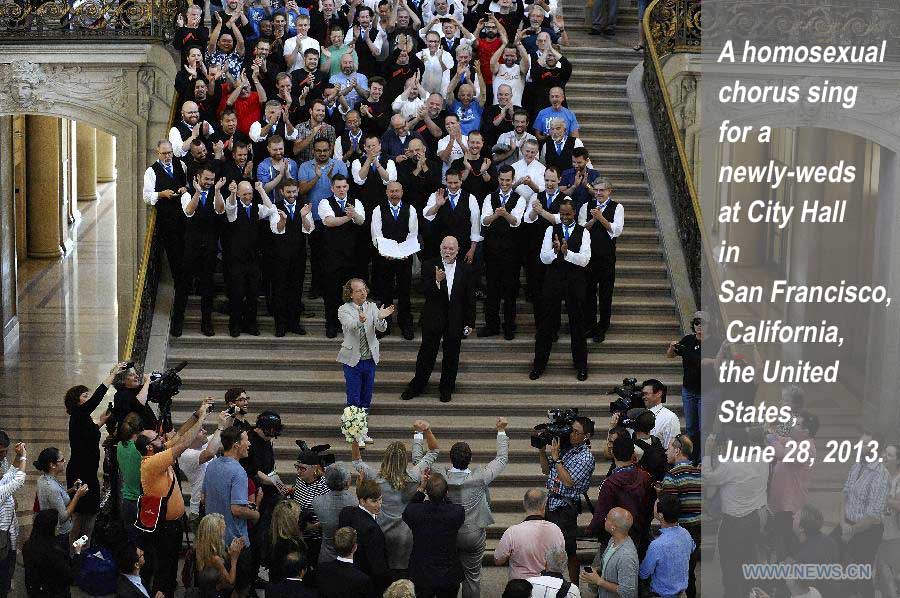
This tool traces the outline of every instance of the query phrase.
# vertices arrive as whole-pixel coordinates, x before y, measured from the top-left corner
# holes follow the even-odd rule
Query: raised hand
[[[435,269],[435,280],[439,283],[443,282],[446,278],[446,274],[445,274],[444,270],[443,270],[436,266]]]
[[[508,420],[504,417],[498,417],[496,422],[496,426],[495,426],[497,431],[505,431],[508,425]]]
[[[554,251],[554,252],[559,253],[560,249],[560,244],[559,240],[558,235],[554,235],[554,237],[552,243],[552,247]]]
[[[228,187],[229,193],[232,194],[232,195],[236,193],[237,189],[238,186],[236,181],[231,181]]]
[[[363,311],[359,311],[358,315],[359,321],[360,323],[364,323],[367,321],[367,317]]]
[[[265,193],[265,188],[264,184],[260,181],[256,181],[254,185],[255,190],[259,193],[261,194]]]
[[[301,217],[304,218],[311,213],[311,204],[307,203],[302,206],[300,210]]]
[[[227,180],[225,177],[221,177],[216,181],[215,186],[216,191],[219,191],[224,187]]]
[[[385,319],[393,314],[395,310],[395,306],[393,304],[386,307],[382,307],[377,314],[380,319]]]
[[[413,426],[415,431],[424,433],[426,431],[430,428],[430,424],[426,420],[418,419],[414,421]]]
[[[443,206],[447,200],[447,196],[445,192],[444,188],[439,188],[436,193],[436,204],[439,206]]]

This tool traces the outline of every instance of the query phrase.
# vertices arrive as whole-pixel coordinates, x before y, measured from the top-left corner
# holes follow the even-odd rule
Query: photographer
[[[233,425],[239,427],[244,431],[250,432],[254,426],[248,421],[247,417],[250,397],[243,388],[235,387],[227,390],[224,397],[229,415],[233,418]]]
[[[696,311],[693,316],[691,323],[692,334],[686,335],[680,340],[671,342],[665,356],[670,359],[680,356],[683,364],[683,379],[681,393],[687,431],[695,445],[699,448],[701,423],[700,416],[701,382],[701,345],[703,338],[704,328],[709,322],[709,318],[705,311]],[[668,441],[662,443],[668,448]]]
[[[540,449],[539,454],[542,473],[548,475],[546,486],[549,495],[547,506],[546,520],[556,523],[560,528],[565,539],[565,549],[568,556],[568,566],[570,579],[578,579],[578,568],[576,535],[577,531],[577,517],[581,510],[581,495],[587,492],[595,465],[594,457],[590,450],[589,441],[594,429],[594,422],[586,417],[575,417],[569,437],[564,444],[569,446],[566,450],[562,450],[563,443],[559,437],[554,437],[550,445],[550,455],[548,459],[546,447]]]
[[[112,382],[112,386],[116,389],[113,401],[113,418],[117,424],[123,421],[128,414],[132,412],[138,413],[141,419],[142,430],[156,430],[160,422],[148,403],[150,383],[150,373],[145,373],[142,379],[137,373],[132,363],[130,367],[124,368],[117,372]]]

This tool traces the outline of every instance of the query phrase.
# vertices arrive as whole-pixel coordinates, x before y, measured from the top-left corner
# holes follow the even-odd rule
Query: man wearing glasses
[[[590,450],[589,441],[594,429],[594,422],[586,417],[577,417],[572,425],[572,431],[568,439],[569,448],[564,451],[559,438],[554,438],[550,446],[550,456],[547,455],[546,447],[539,452],[542,473],[548,476],[546,483],[548,494],[546,520],[556,523],[564,535],[570,579],[578,579],[578,568],[576,535],[577,531],[577,517],[581,510],[581,496],[587,492],[595,465],[595,460]]]
[[[687,434],[678,434],[673,438],[666,451],[667,461],[671,467],[657,491],[658,495],[670,494],[676,496],[679,500],[681,508],[679,518],[679,525],[689,532],[697,548],[690,555],[688,585],[686,590],[687,598],[696,598],[696,590],[695,567],[700,558],[700,521],[702,496],[701,489],[701,469],[693,464],[691,457],[693,450],[693,444]]]
[[[293,491],[293,500],[301,506],[301,518],[307,522],[304,538],[308,548],[307,554],[316,559],[310,562],[317,562],[322,540],[321,529],[312,508],[313,499],[329,492],[324,475],[320,454],[311,450],[301,450],[294,466],[297,472],[297,476]]]

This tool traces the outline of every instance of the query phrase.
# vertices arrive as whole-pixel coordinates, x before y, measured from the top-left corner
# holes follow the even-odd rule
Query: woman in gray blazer
[[[379,342],[375,331],[384,332],[387,327],[386,318],[391,316],[395,309],[393,305],[379,309],[376,304],[367,301],[369,289],[361,278],[352,278],[346,282],[343,288],[343,298],[345,302],[338,310],[338,319],[342,327],[344,336],[337,360],[343,364],[343,370],[346,383],[347,405],[361,407],[368,410],[370,406],[373,392],[376,366],[380,357]],[[367,434],[361,441],[368,443],[374,442]]]

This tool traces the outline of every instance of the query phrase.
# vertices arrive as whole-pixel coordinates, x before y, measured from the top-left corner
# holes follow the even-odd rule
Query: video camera
[[[184,369],[189,362],[183,361],[177,365],[162,372],[156,371],[151,373],[148,391],[148,400],[159,405],[159,420],[164,431],[173,430],[171,415],[172,398],[179,393],[183,383],[179,375],[180,371]]]
[[[573,423],[578,415],[578,408],[573,408],[569,409],[551,409],[547,411],[549,422],[536,425],[533,430],[538,433],[531,436],[531,446],[535,448],[542,449],[552,443],[553,438],[559,438],[561,448],[565,449],[568,445]]]
[[[610,414],[620,413],[620,420],[626,420],[628,410],[637,407],[646,408],[641,388],[638,385],[637,378],[625,378],[621,386],[617,386],[608,394],[614,394],[620,397],[610,403]]]
[[[310,447],[305,440],[296,440],[295,443],[301,451],[301,455],[304,453],[316,453],[318,460],[318,464],[325,468],[335,463],[336,459],[334,453],[328,453],[331,447],[330,444],[316,445]]]

